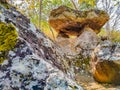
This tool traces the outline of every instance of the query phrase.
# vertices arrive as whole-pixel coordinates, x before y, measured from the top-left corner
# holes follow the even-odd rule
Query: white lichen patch
[[[34,24],[30,23],[29,26],[29,30],[31,30],[37,37],[38,38],[44,38],[42,34],[39,32],[37,32],[37,30]]]
[[[23,52],[27,52],[25,51],[29,48],[27,47],[25,47],[21,50],[21,54]]]
[[[29,30],[33,31],[32,32],[36,33],[36,26],[35,28],[34,24],[30,23],[29,26]]]
[[[4,15],[0,13],[0,19],[3,23],[5,20],[5,16]]]
[[[46,90],[50,89],[51,90],[83,90],[83,88],[82,88],[75,83],[71,80],[67,78],[63,75],[65,77],[59,76],[63,73],[57,75],[53,75],[48,78],[46,89]]]
[[[30,69],[26,66],[25,66],[24,62],[19,62],[18,60],[18,63],[13,63],[13,65],[11,69],[12,70],[19,72],[25,75],[29,74]]]
[[[33,56],[29,55],[24,58],[22,61],[20,58],[16,58],[13,60],[12,68],[11,69],[21,73],[25,75],[28,75],[31,71],[32,73],[37,73],[38,74],[38,72],[41,72],[44,71],[45,65],[42,64],[42,63],[39,63],[37,66],[36,65],[34,65],[35,61],[32,60],[35,58]],[[39,62],[40,62],[40,61]]]
[[[12,51],[10,49],[9,54],[9,55],[13,57],[13,56],[17,55]]]
[[[44,39],[44,45],[47,47],[52,47],[53,46],[53,42],[51,41],[47,38],[48,39]]]
[[[0,71],[0,77],[1,79],[4,75],[5,76],[6,73],[4,71],[4,73]]]

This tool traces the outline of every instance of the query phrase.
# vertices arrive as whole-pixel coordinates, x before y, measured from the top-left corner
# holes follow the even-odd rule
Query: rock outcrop
[[[91,61],[92,68],[92,72],[94,77],[96,81],[104,83],[107,83],[120,84],[120,44],[114,44],[109,41],[105,41],[101,43],[99,43],[101,44],[97,46],[94,51],[92,55],[92,63]]]
[[[65,59],[63,53],[60,48],[49,39],[46,37],[44,35],[40,30],[36,29],[36,27],[30,22],[31,21],[19,12],[13,7],[11,6],[8,8],[4,7],[4,5],[0,4],[0,24],[1,22],[7,25],[12,25],[12,29],[14,26],[16,32],[15,33],[17,32],[17,40],[14,45],[10,48],[6,50],[7,49],[2,49],[5,51],[0,51],[0,60],[3,60],[3,61],[0,66],[0,90],[73,90],[71,89],[78,90],[84,90],[80,87],[82,86],[77,85],[75,82],[68,78],[69,77],[62,72],[65,70],[64,59]],[[11,33],[10,31],[10,34],[6,34],[6,28],[5,30],[3,26],[0,32],[0,35],[8,35],[9,37]],[[4,42],[1,44],[8,44],[7,46],[10,44],[5,42]],[[10,38],[16,40],[16,35],[15,38]],[[3,59],[4,55],[5,55],[6,58]],[[8,28],[8,30],[12,30],[10,29]],[[3,39],[7,39],[9,38],[5,38]]]
[[[102,43],[100,43],[98,38],[96,34],[100,32],[100,28],[109,20],[109,17],[107,13],[103,11],[99,10],[80,11],[77,11],[69,8],[65,6],[61,6],[58,8],[53,10],[50,15],[49,19],[49,23],[53,29],[57,31],[58,33],[57,41],[67,55],[71,55],[76,57],[78,58],[73,58],[71,62],[72,64],[73,62],[72,67],[74,67],[73,72],[74,70],[76,75],[81,69],[81,68],[85,67],[86,69],[86,64],[89,64],[89,59],[88,61],[87,57],[90,57],[93,50],[91,65],[92,65],[92,72],[94,77],[96,81],[100,82],[109,83],[120,84],[120,45],[116,44],[114,45],[111,43],[106,41]],[[68,38],[72,36],[78,36],[75,38]],[[99,46],[96,48],[97,44]]]
[[[58,33],[58,37],[57,35],[56,41],[61,47],[65,53],[68,58],[68,62],[72,63],[72,65],[70,66],[81,69],[83,66],[87,67],[89,66],[89,62],[91,54],[91,53],[100,41],[98,37],[97,38],[97,33],[101,32],[100,31],[100,28],[108,21],[109,17],[107,13],[103,11],[99,10],[95,10],[81,11],[74,10],[68,7],[64,6],[61,6],[56,9],[52,10],[49,17],[49,23],[52,28]],[[75,69],[72,70],[76,71]],[[86,69],[85,67],[84,69]]]
[[[67,53],[69,55],[76,55],[80,53],[81,53],[81,49],[86,51],[87,50],[89,51],[93,50],[97,45],[99,41],[99,40],[96,34],[100,32],[100,28],[108,21],[109,17],[107,13],[103,11],[99,10],[95,10],[81,11],[77,11],[65,6],[61,6],[56,9],[52,10],[50,14],[49,21],[50,26],[57,32],[58,32],[58,35],[56,39],[57,43],[62,47],[66,54]],[[88,46],[89,46],[89,50],[88,50]],[[91,54],[87,55],[90,56],[90,55]]]
[[[95,10],[83,11],[77,11],[72,9],[65,6],[60,6],[60,7],[51,11],[49,19],[49,23],[52,27],[52,28],[58,32],[58,36],[60,33],[61,35],[66,37],[66,36],[70,37],[68,36],[78,36],[84,31],[84,27],[86,27],[86,26],[90,28],[96,32],[97,33],[101,32],[100,31],[100,29],[109,19],[109,17],[107,13],[103,11],[99,10]]]

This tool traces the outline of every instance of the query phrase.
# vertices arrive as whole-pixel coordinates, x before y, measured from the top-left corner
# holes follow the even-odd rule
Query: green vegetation
[[[111,31],[110,35],[112,42],[120,42],[120,31],[116,31],[114,30],[112,31]]]
[[[102,29],[100,33],[99,32],[98,36],[103,37],[107,37],[107,38],[110,37],[108,38],[113,42],[120,42],[120,31],[113,30],[110,32],[109,33],[109,37],[108,35],[108,32]]]
[[[0,22],[0,63],[2,63],[5,58],[6,60],[6,54],[7,54],[9,50],[13,49],[16,44],[18,35],[15,28],[12,24],[6,24],[2,22]]]
[[[25,15],[29,17],[32,22],[39,28],[49,37],[53,39],[54,37],[55,35],[56,37],[56,33],[55,31],[51,31],[50,27],[48,23],[48,19],[49,17],[50,11],[61,5],[64,5],[71,8],[76,9],[77,7],[77,10],[82,10],[93,9],[98,8],[103,10],[107,12],[110,16],[114,14],[115,14],[113,18],[114,18],[115,22],[113,23],[116,23],[112,26],[119,26],[120,24],[118,23],[119,21],[119,10],[118,5],[119,7],[119,1],[115,1],[115,3],[113,3],[111,2],[115,0],[101,0],[103,1],[99,0],[75,0],[77,1],[73,0],[40,0],[42,1],[36,0],[25,0],[19,5],[16,6],[18,7],[19,9],[22,5],[27,4],[29,5],[25,7],[27,8],[21,9],[21,12],[25,13]],[[107,28],[106,27],[106,26],[108,27],[111,26],[109,22],[111,20],[114,20],[110,18],[110,20],[106,23],[109,23],[103,28],[108,32],[106,32],[102,30],[102,32],[98,35],[102,36],[106,36],[111,35],[109,36],[113,42],[118,42],[120,41],[119,38],[119,31],[110,30]],[[97,2],[101,2],[101,5],[99,5],[103,8],[101,8],[95,4],[99,3]],[[105,12],[101,12],[101,14],[103,13]],[[108,4],[111,3],[111,5]],[[114,13],[111,12],[115,11],[114,12]],[[109,34],[108,34],[109,32],[111,33]],[[117,17],[116,15],[117,13]],[[109,31],[113,31],[111,32]],[[54,36],[53,34],[54,32]],[[118,9],[115,9],[116,8]]]
[[[79,5],[80,4],[79,8],[82,9],[90,9],[95,8],[96,4],[96,1],[98,0],[78,0]]]
[[[101,29],[100,33],[98,35],[99,37],[103,36],[106,36],[107,34],[105,30],[103,29]]]
[[[29,14],[29,16],[32,18],[30,18],[33,23],[38,27],[39,27],[39,20],[38,22],[39,18],[39,14],[41,13],[41,27],[40,27],[43,31],[48,29],[50,28],[45,28],[45,26],[49,27],[48,26],[47,24],[49,23],[44,23],[48,21],[46,20],[49,16],[50,11],[55,8],[61,5],[64,5],[74,9],[74,7],[73,3],[69,0],[57,0],[59,1],[55,0],[44,0],[41,2],[42,6],[41,11],[43,11],[39,13],[39,8],[40,10],[39,5],[40,3],[36,1],[32,0],[31,3],[28,4],[30,4],[27,11]],[[78,3],[78,8],[77,6],[78,10],[80,10],[85,9],[85,6],[87,10],[89,7],[90,9],[95,6],[95,1],[97,0],[89,0],[91,1],[87,0],[79,0],[82,1]],[[31,9],[35,10],[34,9],[35,7],[36,11],[38,11],[35,15],[35,13],[33,10],[31,13]],[[35,3],[32,3],[33,2]],[[26,13],[26,10],[25,11]]]
[[[51,38],[54,38],[54,36],[53,36],[51,31],[50,28],[50,27],[47,20],[49,17],[50,11],[56,7],[60,6],[61,5],[65,5],[71,7],[73,7],[71,2],[68,0],[63,0],[65,1],[61,0],[57,1],[58,0],[44,0],[41,2],[42,4],[41,12],[38,11],[40,11],[39,8],[40,10],[39,5],[40,3],[33,0],[32,1],[36,2],[36,4],[32,3],[31,2],[29,7],[30,8],[33,6],[33,8],[35,8],[37,12],[32,11],[32,14],[31,12],[31,16],[29,13],[30,16],[31,21],[39,28],[48,36]],[[27,11],[29,12],[29,10],[31,11],[30,9],[29,9]],[[40,16],[41,14],[41,18]],[[55,32],[54,33],[55,35]]]
[[[85,57],[81,55],[77,55],[79,56],[75,56],[77,57],[73,59],[75,60],[72,60],[74,66],[78,67],[87,71],[90,64],[90,62],[89,64],[90,58],[88,57],[85,58]]]

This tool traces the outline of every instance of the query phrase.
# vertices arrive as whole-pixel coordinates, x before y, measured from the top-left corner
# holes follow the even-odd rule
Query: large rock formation
[[[65,6],[60,6],[60,7],[51,11],[49,19],[49,23],[52,27],[54,29],[59,33],[57,34],[61,34],[63,36],[78,36],[84,31],[84,27],[86,27],[86,26],[90,28],[96,32],[97,33],[101,32],[100,31],[100,29],[106,22],[107,20],[108,22],[109,17],[107,13],[103,11],[99,10],[95,10],[81,11],[77,11],[72,9]]]
[[[95,48],[95,49],[92,55],[92,63],[91,61],[92,68],[92,72],[94,77],[96,81],[106,83],[120,84],[120,44],[114,44],[109,41],[105,41],[103,42]]]
[[[52,28],[58,33],[58,35],[56,39],[56,41],[61,47],[65,53],[68,58],[68,59],[67,63],[69,61],[72,67],[75,67],[73,70],[74,71],[76,72],[76,68],[79,68],[79,70],[84,67],[89,67],[89,62],[91,54],[91,53],[97,45],[98,44],[100,40],[98,38],[96,34],[100,32],[100,28],[108,21],[109,17],[107,13],[103,11],[99,10],[95,10],[81,11],[74,10],[68,7],[64,6],[61,6],[56,9],[52,10],[49,17],[49,23]],[[80,71],[77,71],[79,73]],[[84,68],[85,69],[87,68]]]
[[[49,23],[52,27],[52,28],[58,32],[58,36],[56,41],[58,42],[63,49],[64,52],[68,54],[66,55],[72,55],[73,60],[69,62],[73,63],[72,66],[73,67],[74,67],[73,71],[77,74],[80,72],[81,68],[85,67],[86,69],[86,64],[89,64],[89,60],[86,58],[91,56],[91,52],[95,49],[93,48],[96,48],[94,52],[92,56],[92,61],[91,63],[92,67],[93,75],[96,81],[108,83],[112,83],[119,84],[120,82],[120,60],[120,45],[117,44],[113,45],[112,44],[108,42],[100,44],[97,48],[95,47],[100,43],[96,34],[100,32],[100,28],[107,22],[109,18],[108,14],[103,11],[99,10],[80,11],[77,11],[69,8],[65,6],[61,6],[58,8],[53,10],[50,15],[49,19]],[[78,36],[75,38],[68,38],[72,36]],[[78,58],[73,58],[73,56],[77,57]]]
[[[73,90],[71,89],[78,90],[82,90],[82,88],[75,83],[75,82],[68,78],[68,75],[66,75],[61,71],[66,71],[66,67],[64,63],[65,57],[64,59],[64,54],[62,53],[60,48],[49,39],[42,34],[40,30],[36,29],[36,27],[30,22],[31,21],[19,12],[13,7],[11,6],[8,8],[5,7],[5,5],[0,4],[0,52],[0,59],[1,63],[0,68],[0,90]],[[1,48],[3,45],[7,46],[7,50],[5,47]],[[15,42],[11,42],[12,39]],[[5,26],[6,27],[2,27],[1,25]],[[11,35],[16,35],[12,37]],[[4,38],[3,42],[2,38]],[[11,45],[11,43],[15,43]],[[13,33],[18,33],[16,34]]]
[[[58,35],[56,40],[59,45],[63,48],[64,52],[68,54],[69,55],[76,55],[80,53],[81,53],[81,49],[87,51],[85,50],[89,51],[93,50],[97,45],[99,41],[99,40],[96,34],[100,32],[100,28],[108,21],[109,17],[107,13],[103,11],[99,10],[95,10],[81,11],[77,11],[65,6],[61,6],[56,9],[52,10],[50,14],[49,21],[50,26],[56,31],[58,32]],[[89,50],[88,48],[89,45]],[[72,37],[74,38],[71,38]],[[90,57],[90,54],[89,55]]]

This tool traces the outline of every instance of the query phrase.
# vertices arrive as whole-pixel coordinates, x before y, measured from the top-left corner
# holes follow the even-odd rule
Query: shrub
[[[120,42],[120,31],[112,30],[109,34],[108,36],[108,33],[104,30],[102,29],[100,33],[97,35],[100,37],[107,37],[107,39],[111,40],[113,42]]]

